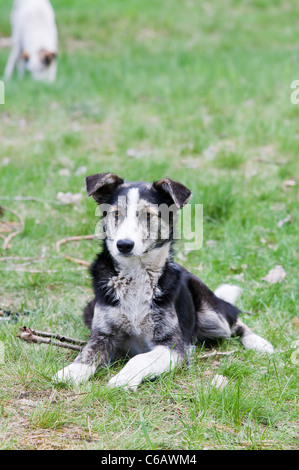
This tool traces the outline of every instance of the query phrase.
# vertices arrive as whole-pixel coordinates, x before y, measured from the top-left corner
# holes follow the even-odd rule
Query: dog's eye
[[[119,217],[119,211],[117,210],[115,211],[114,212],[114,216],[117,221]]]
[[[151,214],[148,210],[146,213],[147,220],[150,220],[151,218]]]

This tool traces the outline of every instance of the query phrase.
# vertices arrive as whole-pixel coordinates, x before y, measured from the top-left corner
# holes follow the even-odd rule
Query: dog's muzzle
[[[118,240],[116,246],[120,253],[127,255],[131,254],[132,251],[134,247],[134,241],[133,241],[129,239],[121,239],[123,240]]]

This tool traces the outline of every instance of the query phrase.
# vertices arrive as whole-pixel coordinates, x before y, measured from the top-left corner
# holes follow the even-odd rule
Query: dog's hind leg
[[[252,332],[238,317],[240,310],[236,307],[233,304],[241,293],[242,289],[236,286],[227,284],[222,285],[217,288],[214,294],[202,283],[193,277],[190,284],[197,309],[197,334],[198,340],[202,341],[228,338],[232,336],[239,336],[245,349],[252,349],[261,352],[271,353],[275,350],[269,342]]]
[[[236,336],[240,337],[240,339],[245,349],[252,349],[256,351],[270,353],[274,352],[273,346],[269,342],[258,335],[252,332],[248,326],[247,326],[238,318],[232,328],[231,332],[231,336]],[[242,291],[240,287],[232,285],[227,284],[223,284],[215,290],[215,295],[223,300],[227,302],[234,303],[239,296]]]
[[[189,287],[193,300],[196,313],[196,328],[195,337],[201,342],[208,342],[220,339],[225,339],[231,336],[231,330],[237,319],[240,310],[230,302],[235,301],[241,290],[235,286],[227,285],[222,285],[216,290],[215,294],[199,279],[192,275],[189,280]]]
[[[232,336],[236,336],[240,337],[240,339],[245,349],[251,349],[260,352],[270,353],[270,354],[274,352],[274,349],[270,342],[266,340],[258,335],[252,332],[249,327],[244,324],[239,318],[232,329]]]

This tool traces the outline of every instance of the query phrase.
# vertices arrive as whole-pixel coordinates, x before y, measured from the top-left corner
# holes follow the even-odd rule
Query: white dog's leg
[[[47,75],[47,79],[49,83],[53,83],[56,79],[57,69],[57,61],[58,60],[54,59],[49,68]]]
[[[18,61],[18,74],[19,78],[23,78],[25,73],[25,63],[23,59],[21,57]]]
[[[92,333],[90,339],[73,363],[56,373],[53,378],[53,382],[72,382],[76,384],[87,381],[96,371],[99,367],[107,365],[110,361],[113,349],[113,345],[110,340],[105,335],[101,335],[96,329]]]
[[[155,347],[152,351],[134,356],[129,361],[118,374],[111,378],[109,382],[109,386],[118,387],[123,387],[126,389],[131,389],[135,390],[145,377],[152,378],[164,372],[172,370],[179,361],[180,363],[180,357],[178,353],[164,346],[160,345]]]
[[[53,383],[65,382],[71,382],[75,384],[78,384],[86,381],[94,374],[96,370],[96,366],[79,363],[74,362],[68,366],[62,369],[55,374],[52,379]]]
[[[13,74],[14,69],[19,58],[20,52],[19,47],[16,45],[14,45],[9,56],[5,69],[4,76],[5,80],[10,80]]]

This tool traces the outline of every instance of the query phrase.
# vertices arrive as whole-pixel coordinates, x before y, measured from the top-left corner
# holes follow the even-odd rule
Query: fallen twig
[[[1,212],[2,215],[3,210],[11,213],[16,217],[19,219],[19,229],[16,225],[16,229],[15,231],[11,231],[7,237],[6,237],[2,235],[1,236],[4,240],[3,246],[3,250],[7,250],[10,246],[9,243],[11,242],[12,238],[19,234],[19,233],[23,231],[25,225],[23,219],[18,213],[11,209],[4,206],[0,206]],[[6,226],[11,230],[13,226],[14,225],[10,224]]]
[[[289,162],[287,161],[280,161],[270,160],[258,157],[253,160],[262,163],[276,165],[284,165]]]
[[[50,204],[58,205],[62,205],[61,204],[59,201],[53,200],[49,201],[49,200],[46,201],[40,198],[32,196],[0,196],[0,200],[6,200],[21,201],[25,202],[29,201],[36,202],[44,204],[45,207],[50,207]]]
[[[68,348],[73,350],[77,350],[81,351],[83,347],[87,344],[86,341],[76,339],[55,333],[39,331],[32,330],[31,328],[25,326],[18,329],[22,333],[16,336],[27,342],[31,342],[35,343],[40,344],[40,343],[51,344],[58,347]],[[206,358],[216,356],[224,356],[231,355],[238,351],[236,348],[235,350],[227,351],[222,352],[214,350],[209,353],[200,354],[200,358]]]
[[[22,332],[17,337],[27,342],[31,343],[31,342],[39,344],[42,343],[46,344],[50,344],[58,347],[67,348],[73,350],[81,351],[86,343],[87,342],[76,339],[64,336],[54,333],[44,332],[32,330],[31,328],[25,326],[18,329]]]
[[[61,259],[61,256],[57,255],[55,256],[51,255],[47,256],[42,255],[40,256],[29,257],[15,256],[8,256],[0,257],[0,262],[20,261],[24,261],[32,263],[45,261],[51,259],[51,260],[56,259]]]
[[[66,254],[60,253],[60,246],[63,244],[68,243],[73,241],[86,240],[90,240],[95,238],[95,235],[86,235],[84,236],[75,236],[62,239],[56,242],[56,251],[61,254],[60,255],[69,260],[78,264],[86,266],[90,266],[90,263],[84,260],[72,257]]]
[[[20,266],[16,266],[8,268],[0,269],[0,271],[8,271],[21,272],[35,274],[51,274],[56,273],[67,272],[80,271],[85,269],[84,267],[70,268],[67,269],[63,268],[63,272],[60,268],[60,270],[56,269],[48,269],[44,270],[34,269],[24,269],[23,266],[22,266],[18,265]]]
[[[216,356],[222,356],[229,355],[233,354],[239,350],[236,349],[234,350],[222,352],[214,350],[212,352],[208,353],[200,354],[199,358],[206,358]]]

